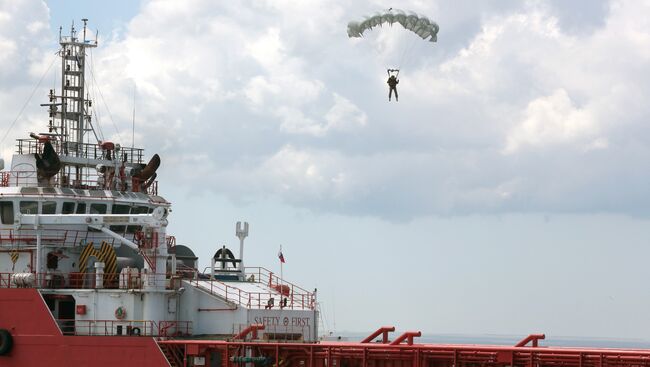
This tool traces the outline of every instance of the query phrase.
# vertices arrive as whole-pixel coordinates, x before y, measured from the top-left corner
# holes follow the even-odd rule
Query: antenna
[[[83,32],[83,37],[82,42],[85,42],[86,40],[86,31],[88,19],[87,18],[83,18],[82,20],[84,25]]]
[[[136,85],[134,80],[133,89],[133,106],[132,127],[132,142],[131,147],[133,148],[135,147],[134,138],[135,129],[136,109]],[[133,152],[132,150],[131,159],[133,163]]]
[[[242,228],[242,223],[238,221],[236,224],[236,235],[240,241],[240,270],[243,277],[245,277],[244,260],[244,239],[248,236],[249,228],[248,222],[244,222],[243,226]]]

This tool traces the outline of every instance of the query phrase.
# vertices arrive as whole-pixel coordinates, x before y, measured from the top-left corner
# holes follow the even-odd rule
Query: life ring
[[[140,336],[141,334],[141,329],[138,327],[134,327],[132,330],[132,335],[135,336]]]
[[[121,320],[125,318],[127,313],[125,308],[121,306],[115,310],[115,315],[116,319]]]
[[[13,339],[10,333],[5,329],[0,329],[0,356],[8,354],[11,350],[13,345]]]

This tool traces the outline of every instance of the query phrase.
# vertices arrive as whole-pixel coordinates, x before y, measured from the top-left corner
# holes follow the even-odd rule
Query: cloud
[[[541,97],[530,102],[526,109],[523,122],[515,126],[512,131],[508,133],[506,145],[504,152],[511,155],[526,146],[536,148],[552,146],[561,143],[572,143],[587,138],[592,138],[597,131],[597,119],[587,111],[575,107],[564,89],[560,89],[546,97]],[[602,143],[592,147],[604,147]]]
[[[121,32],[100,40],[101,47],[93,51],[93,86],[99,125],[108,139],[126,139],[132,115],[134,87],[136,92],[136,142],[163,155],[161,180],[194,189],[199,166],[204,187],[237,200],[255,200],[271,196],[290,204],[319,211],[406,220],[420,216],[542,211],[547,212],[603,211],[646,215],[649,202],[642,183],[650,181],[646,163],[650,157],[650,128],[645,121],[650,113],[650,35],[644,15],[650,10],[647,4],[630,1],[601,2],[588,18],[572,19],[572,5],[544,1],[509,4],[494,2],[479,7],[471,2],[450,6],[409,1],[400,6],[430,15],[441,25],[438,43],[414,46],[400,76],[400,102],[387,103],[386,67],[398,61],[410,40],[394,30],[350,41],[345,34],[346,22],[374,12],[382,4],[370,3],[343,4],[328,0],[303,3],[269,1],[246,5],[195,0],[186,2],[150,0]],[[43,39],[48,15],[41,2],[13,2],[0,8],[0,46],[8,56],[19,53],[29,71],[29,83],[47,67],[42,56],[53,51],[41,43],[27,44],[31,31]],[[6,86],[20,74],[15,64],[0,56],[0,78],[5,96],[16,90]],[[5,110],[17,101],[1,102]],[[110,107],[109,115],[100,95]],[[17,85],[29,85],[24,78]]]

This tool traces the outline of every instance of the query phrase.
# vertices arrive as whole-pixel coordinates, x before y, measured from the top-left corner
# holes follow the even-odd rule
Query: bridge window
[[[62,205],[62,209],[61,213],[64,214],[74,214],[75,210],[75,203],[73,202],[64,202]]]
[[[118,204],[114,204],[112,208],[112,213],[115,214],[129,214],[131,207],[128,205]],[[123,225],[115,225],[109,227],[111,230],[117,233],[123,233],[127,227]]]
[[[128,205],[124,205],[116,204],[114,205],[113,206],[112,213],[115,214],[129,214],[130,210],[130,206]]]
[[[90,214],[107,214],[107,204],[92,203],[90,206]]]
[[[19,205],[20,211],[20,213],[25,214],[38,214],[38,202],[36,201],[21,201]]]
[[[42,203],[42,214],[56,214],[56,202],[54,201],[47,201]]]
[[[79,214],[86,214],[86,203],[81,203],[81,202],[77,204],[76,212],[74,213]]]
[[[2,224],[13,224],[14,222],[14,209],[13,202],[11,201],[0,201],[0,213]]]

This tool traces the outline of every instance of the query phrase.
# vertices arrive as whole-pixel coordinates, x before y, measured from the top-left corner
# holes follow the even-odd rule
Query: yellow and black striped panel
[[[116,254],[112,245],[104,241],[103,240],[100,250],[100,254],[99,258],[105,265],[104,270],[105,274],[105,281],[111,281],[115,278],[116,274]]]
[[[81,253],[79,259],[79,271],[80,273],[84,273],[86,272],[86,268],[87,262],[89,256],[94,255],[95,249],[94,251],[93,243],[89,242],[84,248]]]
[[[88,243],[82,251],[79,258],[79,270],[82,274],[86,272],[88,257],[93,256],[97,258],[97,260],[105,263],[104,270],[105,276],[104,281],[106,287],[116,276],[116,255],[113,246],[103,240],[100,249],[95,249],[92,242]]]
[[[12,263],[15,265],[19,257],[19,253],[15,250],[10,253]]]

